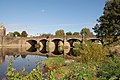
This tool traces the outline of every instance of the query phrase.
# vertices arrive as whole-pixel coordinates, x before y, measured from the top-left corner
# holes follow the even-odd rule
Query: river
[[[5,72],[6,72],[9,60],[11,60],[12,58],[13,62],[13,67],[16,69],[14,70],[21,71],[22,67],[24,66],[26,69],[26,71],[30,72],[31,70],[35,68],[36,64],[34,63],[37,61],[43,61],[48,58],[46,56],[42,56],[38,54],[40,53],[36,54],[32,53],[34,52],[28,53],[22,52],[17,48],[0,48],[0,80],[5,77],[7,76],[5,76]]]
[[[1,80],[1,79],[6,77],[5,73],[6,73],[7,68],[9,60],[11,60],[12,58],[13,62],[13,68],[18,71],[21,71],[22,67],[24,67],[27,69],[25,70],[29,72],[35,68],[36,64],[35,62],[38,61],[45,61],[43,60],[47,59],[48,56],[45,54],[49,54],[46,50],[42,50],[43,53],[42,54],[40,50],[39,52],[39,49],[32,48],[28,50],[27,50],[24,48],[0,48],[0,80]],[[64,52],[65,54],[65,51],[68,52],[68,50],[66,50],[59,52],[57,48],[52,54],[54,54],[50,56],[54,56],[58,55],[56,56],[61,55],[62,57]],[[73,53],[72,49],[69,49],[69,53],[67,54],[71,54],[72,51]]]

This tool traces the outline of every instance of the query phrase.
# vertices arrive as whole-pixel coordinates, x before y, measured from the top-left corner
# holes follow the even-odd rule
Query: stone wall
[[[19,43],[19,39],[21,38],[9,37],[0,37],[0,46],[5,47],[16,47],[20,45]]]

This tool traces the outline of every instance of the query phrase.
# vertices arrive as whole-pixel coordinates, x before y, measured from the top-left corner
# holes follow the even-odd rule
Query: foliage
[[[88,36],[92,36],[93,34],[94,33],[90,32],[89,28],[83,28],[80,33],[81,35]]]
[[[48,37],[53,36],[53,34],[47,33],[49,34],[45,34],[45,33],[40,36],[50,38]]]
[[[93,80],[94,76],[93,78],[93,72],[90,70],[88,65],[84,64],[80,65],[82,64],[71,63],[69,66],[70,70],[69,74],[66,75],[63,80]]]
[[[40,71],[40,67],[39,62],[36,62],[36,69],[33,69],[28,75],[28,72],[26,72],[24,66],[21,72],[16,71],[13,67],[12,69],[13,62],[14,61],[10,60],[8,66],[6,74],[8,79],[11,80],[34,80],[32,79],[37,80],[43,80],[43,77],[41,76],[43,76],[41,72]]]
[[[79,35],[79,32],[74,32],[73,35]]]
[[[50,52],[49,51],[49,41],[47,41],[46,44],[46,51]]]
[[[55,75],[54,76],[56,80],[64,80],[62,79],[66,76],[65,75],[69,74],[70,70],[68,66],[66,65],[67,66],[62,66],[57,68],[55,71]],[[58,76],[59,76],[59,77],[58,78]]]
[[[44,61],[45,67],[45,72],[46,72],[50,73],[48,74],[51,75],[51,77],[52,77],[56,80],[61,80],[65,75],[66,74],[70,73],[69,72],[69,70],[67,66],[63,66],[65,65],[65,59],[60,57],[55,57],[51,58],[48,58],[48,59]],[[49,77],[50,80],[50,76],[49,76]],[[58,78],[58,76],[59,76],[59,77]]]
[[[105,5],[103,15],[96,21],[98,21],[98,25],[97,23],[96,25],[93,29],[96,34],[98,38],[100,38],[102,43],[105,45],[105,44],[109,44],[117,40],[117,35],[120,31],[120,0],[108,0]]]
[[[10,32],[6,35],[9,37],[14,37],[14,33]]]
[[[73,43],[74,48],[81,48],[79,47],[83,44],[79,41],[77,41]]]
[[[13,34],[14,37],[20,37],[21,36],[19,32],[15,31]]]
[[[65,35],[64,30],[57,30],[55,33],[56,36],[64,36]]]
[[[63,43],[64,42],[60,41],[58,43],[58,50],[59,52],[63,52],[64,51],[63,47]]]
[[[27,35],[28,35],[26,31],[22,31],[21,36],[22,37],[27,37]]]
[[[66,32],[66,35],[72,35],[72,32]]]
[[[120,78],[120,58],[113,55],[109,55],[109,57],[112,59],[110,61],[104,62],[98,64],[99,69],[97,73],[97,77],[98,77],[102,80],[119,80]]]
[[[79,48],[79,52],[76,54],[79,55],[78,58],[79,61],[82,62],[96,61],[100,61],[104,60],[104,56],[105,56],[107,52],[108,54],[108,48],[103,46],[89,41],[85,41],[85,44],[80,45]]]
[[[56,69],[61,66],[64,65],[65,61],[65,59],[60,57],[55,57],[53,58],[48,58],[48,59],[44,61],[45,66],[47,71],[51,70]]]
[[[104,57],[106,57],[105,59],[107,60],[103,60],[99,62],[97,60],[91,61],[92,60],[87,60],[87,63],[80,63],[75,61],[73,62],[66,63],[64,58],[57,57],[53,58],[49,58],[43,62],[45,63],[45,66],[49,67],[49,69],[46,73],[48,74],[46,75],[40,72],[40,63],[38,62],[36,62],[36,68],[31,71],[30,73],[26,72],[24,66],[21,72],[16,71],[12,66],[13,62],[11,61],[9,61],[9,65],[7,69],[6,76],[7,74],[7,79],[10,80],[46,80],[44,79],[53,80],[119,80],[120,78],[120,57],[118,57],[114,55],[111,54]],[[98,54],[95,55],[98,57]],[[68,61],[70,61],[69,59]]]
[[[55,73],[55,69],[53,70],[51,70],[50,73],[49,80],[55,80],[55,76],[54,78]]]

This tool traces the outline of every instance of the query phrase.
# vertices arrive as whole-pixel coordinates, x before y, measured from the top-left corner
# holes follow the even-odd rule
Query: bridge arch
[[[70,47],[74,47],[73,44],[75,42],[79,41],[81,43],[83,42],[79,39],[75,38],[71,39],[73,38],[67,40],[68,43],[69,41]]]
[[[56,55],[60,55],[64,53],[64,51],[60,51],[59,48],[62,47],[62,46],[64,43],[63,39],[59,38],[55,38],[57,39],[53,39],[52,42],[54,42],[55,46],[55,48],[53,52],[52,53]],[[59,44],[60,40],[62,43],[62,45],[60,47]]]
[[[36,52],[37,50],[35,46],[37,43],[37,41],[35,40],[28,40],[25,42],[27,42],[32,45],[31,46],[27,51],[32,52]]]
[[[46,48],[47,47],[46,44],[48,40],[46,39],[42,39],[38,42],[41,42],[43,46],[39,46],[42,47],[42,50],[39,51],[42,53],[47,53],[48,52]]]
[[[35,46],[36,43],[37,45],[37,41],[35,40],[29,40],[25,41],[27,42],[33,46]]]

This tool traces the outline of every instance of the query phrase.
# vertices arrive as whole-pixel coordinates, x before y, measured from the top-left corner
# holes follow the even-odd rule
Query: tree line
[[[22,31],[21,33],[17,31],[13,32],[9,32],[7,35],[7,36],[12,37],[27,37],[28,35],[26,31]]]
[[[97,19],[98,23],[93,27],[93,29],[96,34],[97,38],[99,38],[102,44],[104,45],[108,45],[116,41],[118,41],[118,37],[120,34],[120,0],[109,0],[107,1],[106,1],[103,11],[103,15],[98,18],[100,19]],[[90,36],[94,34],[91,32],[90,31],[88,28],[84,28],[79,32],[73,32],[75,33],[69,32],[71,31],[65,33],[64,30],[58,30],[55,32],[55,36],[60,36],[71,35],[79,35]],[[15,37],[16,35],[19,36],[23,37],[27,37],[28,33],[27,35],[26,31],[24,31],[20,34],[19,32],[15,32],[8,35]],[[46,36],[44,37],[54,36],[53,34],[42,34],[39,36]]]
[[[88,29],[90,28],[84,28],[79,32],[73,32],[73,33],[70,31],[69,31],[65,33],[65,31],[61,29],[56,31],[55,34],[56,35],[50,34],[42,34],[41,36],[47,37],[52,36],[63,36],[76,35],[80,35],[89,36],[93,36],[93,33]]]
[[[65,33],[65,31],[61,29],[56,31],[55,34],[56,35],[54,35],[50,33],[46,34],[47,33],[44,33],[38,36],[46,37],[55,36],[63,36],[76,35],[81,35],[88,36],[92,36],[93,34],[94,33],[90,32],[89,28],[84,28],[79,32],[72,32],[74,33],[70,32],[70,31]],[[17,31],[13,32],[9,32],[7,35],[7,36],[12,37],[27,37],[28,35],[26,31],[22,31],[21,33]]]

